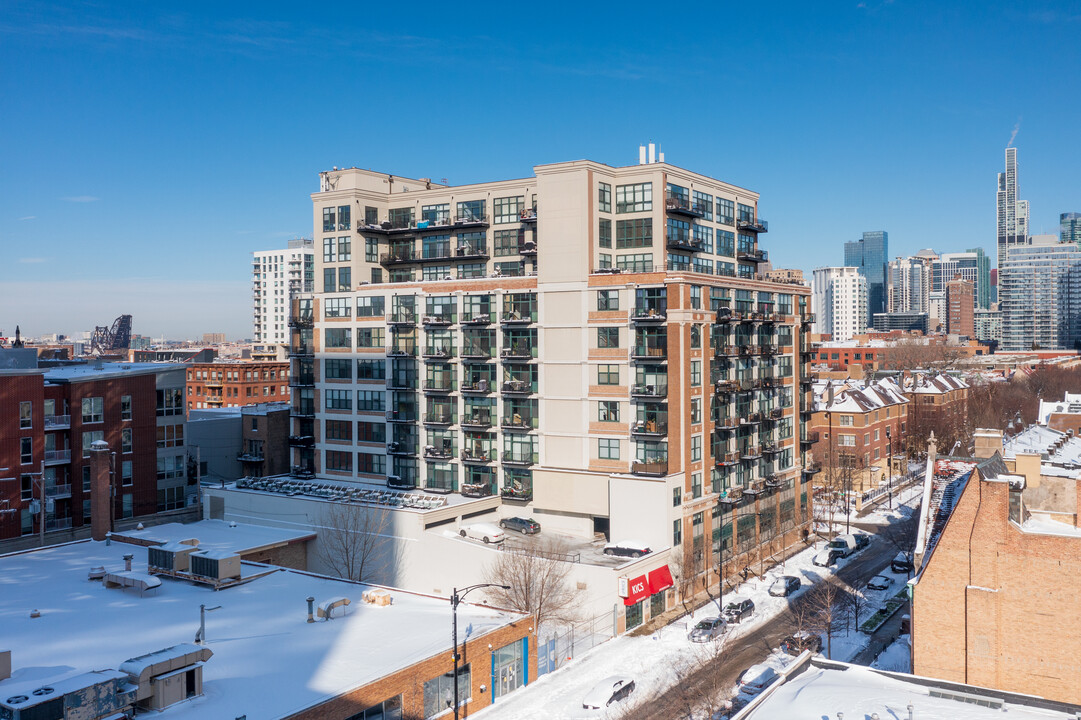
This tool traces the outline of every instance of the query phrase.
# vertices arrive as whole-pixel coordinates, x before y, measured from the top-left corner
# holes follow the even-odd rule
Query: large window
[[[421,217],[422,221],[426,221],[434,223],[445,222],[449,220],[450,212],[449,204],[432,205],[422,206],[421,211]]]
[[[352,390],[335,390],[329,389],[324,391],[324,396],[325,400],[324,405],[327,410],[352,410]]]
[[[331,451],[325,451],[326,465],[327,471],[351,471],[353,464],[353,452]]]
[[[324,318],[346,318],[351,316],[351,299],[347,297],[329,297],[324,299]]]
[[[352,348],[351,332],[351,328],[327,328],[325,331],[325,347],[330,348]]]
[[[653,272],[653,256],[648,252],[643,254],[630,254],[617,256],[616,261],[616,267],[625,272]]]
[[[620,457],[620,441],[617,439],[605,439],[603,438],[598,440],[598,457],[601,459],[618,460]]]
[[[353,424],[351,421],[333,420],[325,420],[325,439],[330,440],[351,441]]]
[[[616,245],[617,249],[648,247],[652,246],[652,218],[640,218],[628,220],[617,220],[616,225]]]
[[[25,429],[32,428],[32,403],[28,401],[24,401],[19,403],[20,413],[20,428]]]
[[[598,210],[601,212],[611,212],[612,192],[611,184],[599,183],[598,190]]]
[[[493,678],[492,697],[494,701],[525,685],[528,658],[527,645],[528,639],[523,639],[494,650],[492,654],[492,672]]]
[[[619,327],[598,327],[598,335],[597,348],[619,348]]]
[[[323,262],[328,263],[337,262],[337,243],[335,238],[323,238]]]
[[[619,385],[619,366],[612,364],[604,364],[598,366],[598,385]]]
[[[524,208],[524,197],[518,195],[517,197],[499,198],[494,199],[493,203],[494,213],[494,224],[500,224],[518,222],[521,217],[521,213]]]
[[[353,715],[349,716],[346,720],[402,720],[403,716],[402,711],[402,695],[395,696]]]
[[[434,235],[423,238],[422,243],[422,257],[425,259],[445,259],[451,257],[451,238],[448,233],[447,235]]]
[[[174,424],[172,425],[159,425],[156,429],[156,444],[158,448],[177,447],[184,445],[184,424]]]
[[[156,390],[156,413],[157,417],[180,415],[184,413],[183,392],[182,388]]]
[[[82,413],[82,421],[84,424],[89,423],[98,423],[103,422],[103,397],[89,397],[82,399],[81,403]]]
[[[457,219],[464,222],[481,221],[485,220],[485,200],[472,200],[474,201],[457,202]]]
[[[424,718],[432,718],[453,707],[455,693],[454,689],[455,677],[453,671],[424,682],[423,688],[424,702]],[[457,684],[459,707],[471,699],[471,669],[470,664],[458,668]]]
[[[496,257],[504,256],[519,255],[519,229],[494,230],[494,253]]]
[[[384,380],[386,377],[386,360],[362,360],[357,360],[357,380]]]
[[[323,210],[323,232],[333,232],[337,230],[335,219],[336,215],[335,211],[336,207],[325,207]]]
[[[603,422],[619,422],[619,405],[618,401],[598,401],[598,421]]]
[[[382,296],[357,297],[357,317],[382,317],[385,313],[385,298]]]
[[[619,309],[618,294],[618,290],[599,290],[597,293],[597,311],[613,311]]]
[[[374,348],[383,347],[384,343],[384,328],[357,328],[357,348]]]
[[[29,437],[20,438],[20,464],[31,464],[33,461],[33,440]],[[95,433],[84,433],[84,444],[86,436],[96,434],[100,436],[101,432]]]
[[[338,260],[341,262],[347,262],[351,260],[351,238],[347,236],[338,238]]]
[[[612,227],[611,220],[606,218],[600,218],[599,223],[598,245],[602,248],[612,248]]]
[[[409,207],[407,208],[393,208],[389,210],[389,221],[393,228],[404,228],[411,227],[414,222],[414,208]]]
[[[123,395],[121,398],[120,409],[121,407],[121,420],[132,420],[132,395]]]
[[[716,204],[717,222],[723,224],[734,225],[734,201],[722,198],[717,198]]]
[[[651,183],[616,186],[616,214],[623,213],[652,211],[652,191]]]
[[[352,361],[347,359],[325,359],[325,372],[324,374],[326,379],[352,379]]]
[[[358,411],[376,411],[381,412],[385,410],[385,392],[381,391],[357,391],[357,407]]]

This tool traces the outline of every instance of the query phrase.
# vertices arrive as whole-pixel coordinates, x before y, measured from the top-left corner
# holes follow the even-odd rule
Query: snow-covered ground
[[[902,672],[910,672],[911,662],[911,639],[909,635],[902,635],[883,650],[871,665],[871,667],[887,671]]]
[[[598,682],[612,675],[628,675],[636,681],[635,697],[657,695],[679,681],[685,672],[714,656],[719,648],[711,643],[692,643],[687,638],[687,631],[701,619],[719,614],[715,603],[709,603],[693,613],[648,636],[635,637],[624,635],[602,644],[475,715],[480,720],[511,718],[523,720],[568,720],[574,718],[615,718],[621,711],[619,702],[606,711],[589,711],[582,708],[582,699]],[[762,579],[754,578],[742,584],[737,591],[725,593],[725,605],[737,598],[751,599],[755,604],[755,614],[740,624],[730,626],[719,646],[721,654],[725,644],[733,643],[785,610],[792,599],[808,591],[812,586],[850,561],[843,558],[833,569],[814,566],[811,560],[827,543],[820,541],[765,573]],[[859,632],[854,622],[849,628],[840,628],[831,641],[833,659],[848,661],[869,643],[869,636]],[[921,493],[918,485],[905,491],[902,503],[896,502],[893,510],[879,509],[869,515],[886,524],[892,519],[901,519],[912,513]],[[860,619],[865,620],[888,598],[900,590],[907,578],[905,574],[891,574],[888,569],[882,573],[895,579],[886,591],[863,590],[868,601]],[[768,589],[773,581],[785,574],[801,578],[802,587],[788,598],[769,596]],[[779,668],[792,658],[775,649],[761,660]]]

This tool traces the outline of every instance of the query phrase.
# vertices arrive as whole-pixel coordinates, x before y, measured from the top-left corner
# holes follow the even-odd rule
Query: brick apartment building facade
[[[663,162],[644,161],[617,168],[584,160],[536,167],[535,177],[455,187],[355,169],[324,173],[313,201],[317,292],[293,313],[294,465],[300,473],[479,496],[496,495],[551,527],[592,539],[595,533],[685,549],[703,579],[722,553],[727,564],[761,551],[766,539],[795,543],[809,527],[811,494],[800,438],[810,404],[808,368],[809,287],[758,278],[757,267],[768,258],[757,244],[767,225],[757,215],[758,194]]]
[[[44,370],[0,370],[0,437],[0,464],[6,476],[0,483],[0,540],[89,526],[91,505],[90,446],[94,441],[105,440],[113,453],[114,519],[136,517],[185,506],[192,491],[187,485],[182,365],[136,366],[110,363],[98,366],[76,365]]]
[[[286,402],[251,404],[241,409],[241,449],[237,457],[244,470],[244,474],[253,477],[264,477],[288,473],[290,469],[290,452],[289,439],[291,423],[290,416],[290,405]]]
[[[975,294],[974,286],[971,282],[961,279],[960,275],[956,275],[953,279],[946,284],[946,333],[964,336],[975,339],[975,329],[974,312]]]
[[[288,401],[290,397],[289,380],[289,365],[288,361],[278,362],[253,361],[249,362],[226,362],[194,363],[189,366],[186,373],[187,383],[187,409],[197,409],[227,407],[238,407],[257,403],[277,401]]]
[[[923,568],[912,585],[913,673],[1081,705],[1081,636],[1074,579],[1081,575],[1081,483],[1079,471],[1042,476],[1040,454],[1018,455],[1012,470],[996,455],[973,468],[935,544],[923,560]],[[977,455],[986,455],[981,449],[983,431],[977,431]],[[1000,431],[997,435],[998,451],[1002,448]]]

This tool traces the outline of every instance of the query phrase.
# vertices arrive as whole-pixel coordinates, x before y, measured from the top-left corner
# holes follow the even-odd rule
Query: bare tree
[[[865,595],[861,589],[849,586],[842,598],[842,603],[845,610],[845,620],[852,623],[851,630],[858,630],[861,616],[863,612],[867,609],[868,601]]]
[[[578,589],[569,582],[572,565],[561,557],[568,555],[568,545],[563,539],[549,539],[538,546],[526,549],[504,549],[485,573],[485,581],[493,584],[510,586],[509,591],[493,587],[492,596],[495,602],[508,608],[533,615],[537,631],[549,623],[571,623],[577,619]]]
[[[673,578],[673,582],[678,593],[685,613],[689,614],[692,610],[691,605],[694,595],[695,573],[693,559],[689,548],[683,549],[676,548],[671,552],[669,565]]]
[[[813,586],[806,596],[808,629],[820,632],[826,637],[826,657],[832,660],[832,639],[847,617],[847,610],[843,604],[843,600],[846,593],[841,583],[834,577],[829,577]]]
[[[357,581],[392,583],[398,563],[398,553],[394,538],[390,533],[393,515],[389,506],[372,506],[333,502],[327,502],[317,521],[318,535],[317,556],[330,572],[341,578]]]

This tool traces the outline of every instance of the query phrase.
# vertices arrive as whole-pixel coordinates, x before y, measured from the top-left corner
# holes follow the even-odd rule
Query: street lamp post
[[[455,720],[459,718],[458,666],[459,660],[457,626],[457,608],[465,595],[474,590],[489,587],[496,587],[505,590],[509,590],[511,586],[491,583],[484,583],[466,587],[460,591],[454,587],[450,599],[452,607],[452,633],[454,672],[453,678],[454,690],[454,699],[453,703]]]
[[[892,440],[891,429],[888,425],[885,430],[885,431],[889,446],[888,465],[888,508],[892,510]]]

